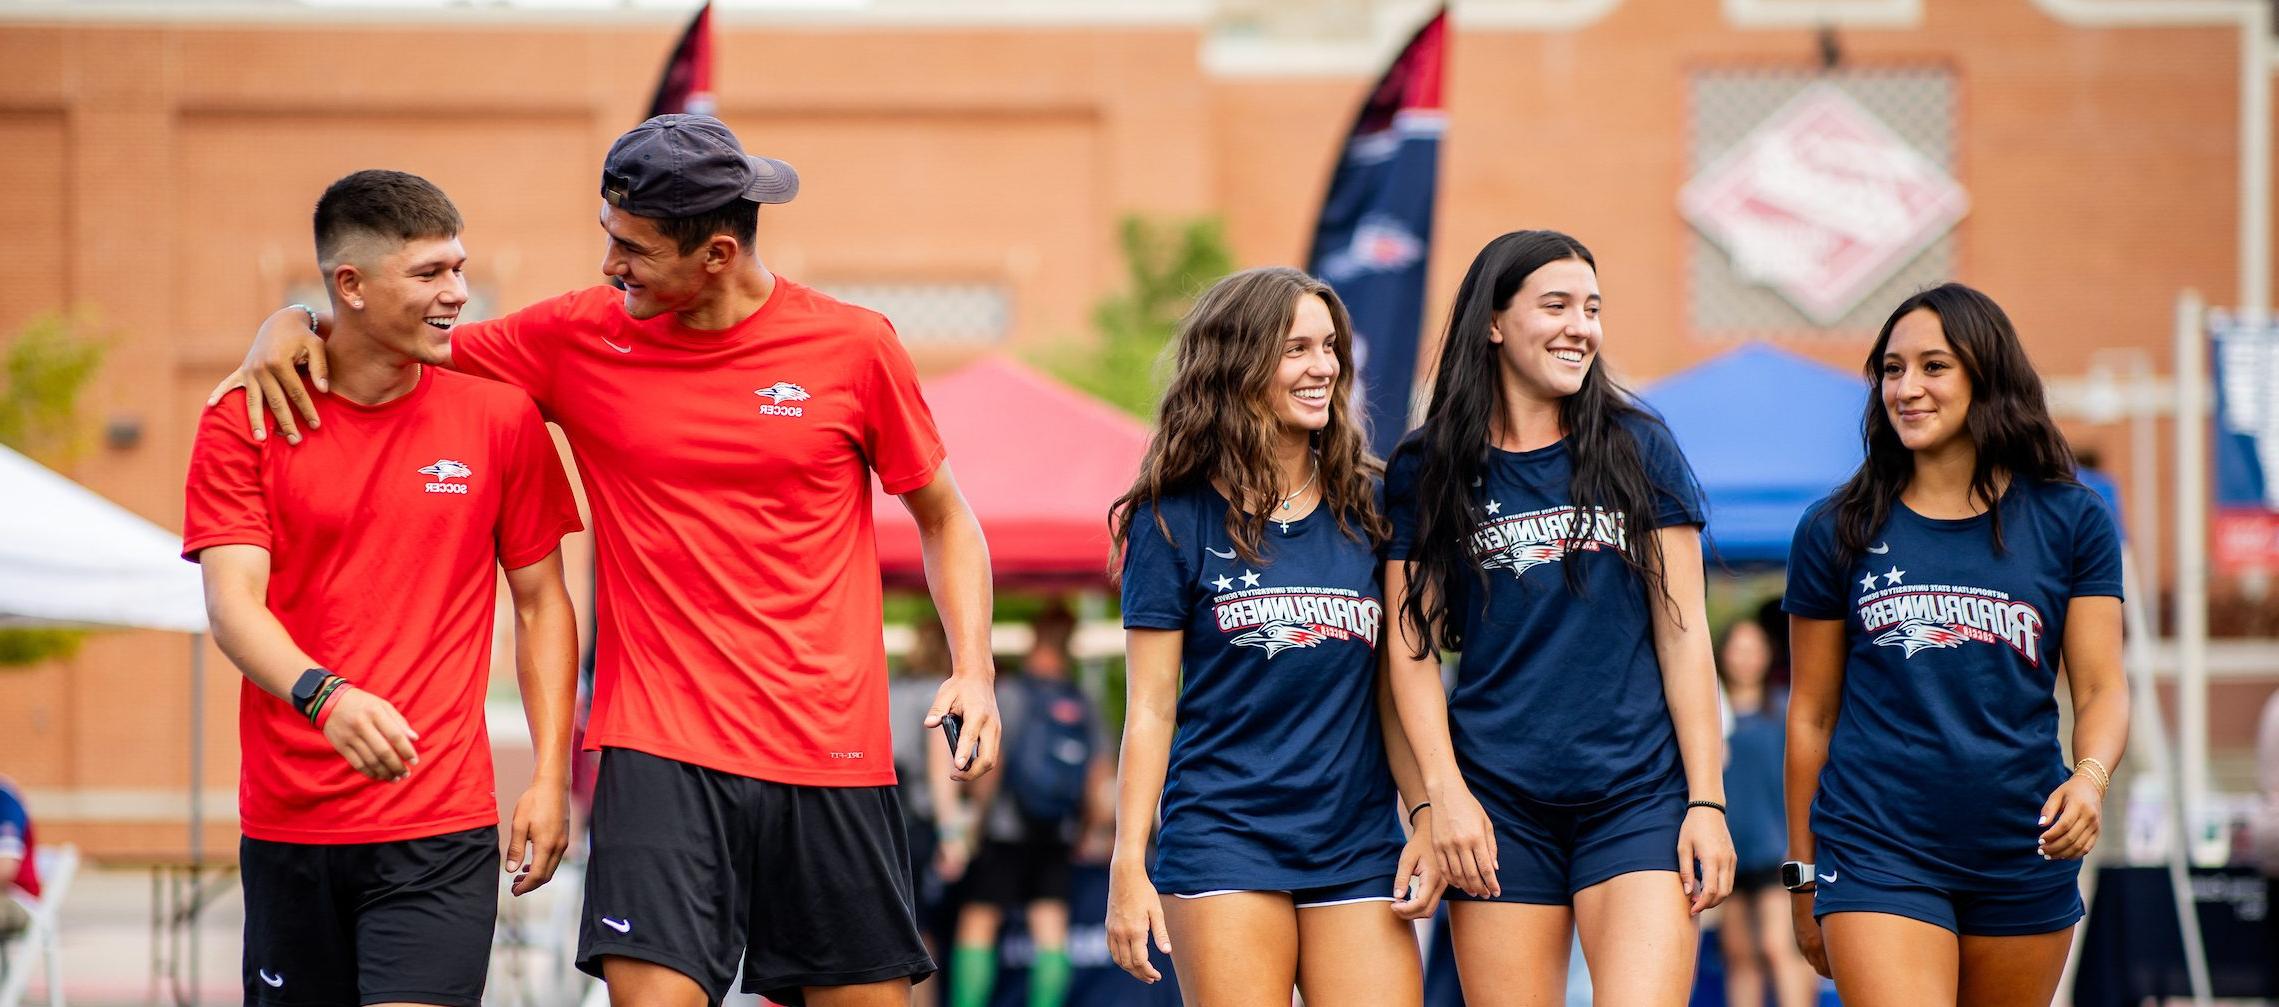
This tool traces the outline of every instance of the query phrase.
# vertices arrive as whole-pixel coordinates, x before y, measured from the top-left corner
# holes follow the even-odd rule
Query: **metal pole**
[[[2157,380],[2150,354],[2133,349],[2129,354],[2133,366],[2129,384],[2132,473],[2133,490],[2131,494],[2135,534],[2124,533],[2138,548],[2134,554],[2142,557],[2145,579],[2156,585],[2160,582],[2162,566],[2160,538],[2162,532],[2158,448],[2158,412],[2152,399]]]
[[[2157,693],[2151,649],[2154,632],[2146,608],[2154,602],[2142,593],[2142,579],[2125,545],[2124,550],[2124,658],[2132,693],[2131,734],[2137,736],[2131,747],[2168,792],[2166,803],[2174,838],[2166,862],[2191,991],[2196,1007],[2210,1007],[2212,987],[2187,864],[2192,835],[2180,793],[2183,785],[2180,761],[2172,752]]]
[[[183,923],[188,929],[188,949],[189,1003],[196,1004],[200,995],[200,949],[199,918],[202,905],[203,827],[204,717],[205,634],[193,634],[191,638],[190,707],[190,771],[188,852],[190,897],[183,909]]]
[[[2174,439],[2176,460],[2175,555],[2175,635],[2178,665],[2177,685],[2181,804],[2192,828],[2185,836],[2187,854],[2198,846],[2200,824],[2204,819],[2208,752],[2206,658],[2207,610],[2207,361],[2204,306],[2197,291],[2187,290],[2179,295],[2176,311],[2174,376],[2177,406]]]

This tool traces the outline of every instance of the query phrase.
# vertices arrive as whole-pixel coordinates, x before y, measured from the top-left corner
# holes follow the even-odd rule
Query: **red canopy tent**
[[[942,434],[958,484],[979,519],[988,542],[995,581],[999,587],[1083,587],[1104,583],[1109,552],[1106,515],[1109,506],[1132,482],[1147,444],[1148,428],[1109,406],[1005,357],[987,357],[925,386],[925,395]],[[923,587],[923,560],[916,526],[899,500],[880,492],[873,497],[883,580],[892,587]]]

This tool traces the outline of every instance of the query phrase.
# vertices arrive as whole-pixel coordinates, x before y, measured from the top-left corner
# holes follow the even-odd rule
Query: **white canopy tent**
[[[0,452],[0,555],[0,624],[144,628],[202,634],[208,631],[198,568],[179,559],[180,536],[140,517],[63,476],[4,447]]]
[[[203,868],[203,776],[204,636],[208,630],[199,570],[180,559],[181,538],[65,477],[5,447],[0,447],[0,626],[42,626],[152,629],[190,633],[191,637],[188,862],[188,891],[167,898],[188,908],[189,989],[196,989],[198,951],[197,892]]]

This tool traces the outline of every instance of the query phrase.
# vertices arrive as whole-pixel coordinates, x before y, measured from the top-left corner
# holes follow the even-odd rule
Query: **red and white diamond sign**
[[[1833,84],[1812,85],[1759,126],[1736,147],[1687,184],[1680,196],[1684,217],[1727,252],[1744,278],[1773,288],[1818,325],[1834,324],[1864,297],[1965,216],[1969,200],[1957,182]]]

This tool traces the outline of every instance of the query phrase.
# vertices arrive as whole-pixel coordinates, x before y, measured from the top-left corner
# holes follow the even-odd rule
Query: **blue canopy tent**
[[[1717,558],[1728,563],[1784,563],[1796,524],[1807,507],[1846,479],[1860,461],[1860,421],[1867,391],[1862,378],[1768,346],[1753,343],[1656,382],[1640,391],[1642,400],[1667,420],[1709,500],[1709,535]]]

